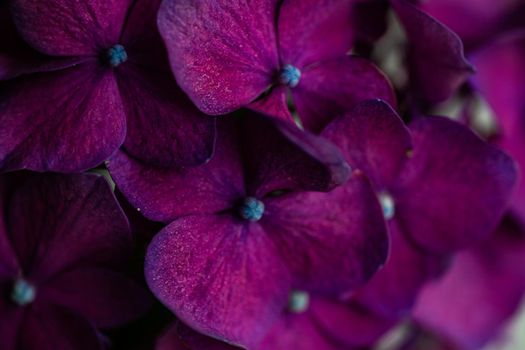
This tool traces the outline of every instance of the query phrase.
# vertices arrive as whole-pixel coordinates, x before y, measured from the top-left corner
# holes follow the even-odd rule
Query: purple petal
[[[405,165],[409,157],[409,152],[412,148],[412,142],[410,132],[396,113],[389,105],[382,101],[374,100],[359,104],[342,118],[336,119],[324,129],[322,135],[335,143],[342,151],[345,158],[352,168],[362,170],[371,180],[373,185],[378,192],[390,187],[397,179],[401,170]]]
[[[409,42],[408,66],[410,71],[412,92],[419,98],[427,102],[433,103],[440,102],[448,98],[473,72],[473,68],[464,56],[463,45],[459,37],[449,29],[405,0],[390,0],[390,1],[406,32]]]
[[[520,167],[523,175],[525,168],[525,104],[525,92],[523,88],[523,82],[525,78],[525,34],[504,38],[503,40],[480,51],[473,58],[479,73],[473,77],[474,84],[490,105],[498,121],[502,136],[498,141],[499,145],[515,159]],[[514,209],[525,219],[525,181],[521,180],[518,188],[514,195],[512,204]]]
[[[23,74],[61,69],[81,63],[84,59],[72,57],[64,58],[54,58],[44,55],[33,49],[20,37],[12,20],[8,6],[8,2],[3,2],[0,6],[0,31],[3,35],[0,39],[0,80],[10,79]]]
[[[169,222],[178,217],[190,214],[220,212],[231,208],[241,199],[247,195],[262,197],[276,190],[310,190],[327,191],[344,182],[348,176],[348,168],[336,147],[324,139],[304,132],[290,123],[282,122],[252,113],[246,116],[222,118],[218,123],[218,134],[215,154],[209,162],[198,167],[168,170],[148,167],[122,153],[117,153],[109,163],[111,173],[120,189],[133,206],[140,209],[146,217],[158,221]]]
[[[285,120],[293,122],[293,118],[288,107],[287,100],[287,92],[286,87],[282,86],[276,86],[269,91],[268,94],[262,96],[258,99],[251,103],[248,107],[252,110],[271,116],[279,118]]]
[[[487,237],[497,225],[506,208],[516,181],[517,174],[513,160],[494,147],[484,142],[467,128],[446,118],[436,117],[426,117],[415,120],[410,126],[414,147],[413,156],[399,177],[399,181],[392,193],[396,203],[396,218],[410,237],[427,249],[442,252],[463,248]]]
[[[87,2],[71,0],[13,0],[12,5],[12,14],[17,28],[24,40],[37,50],[45,54],[57,56],[74,56],[98,54],[102,50],[107,49],[118,43],[127,12],[131,2],[130,0],[95,0]]]
[[[148,249],[145,268],[147,282],[155,295],[184,322],[196,330],[210,336],[248,347],[252,347],[259,342],[285,306],[291,286],[289,272],[282,263],[273,243],[266,233],[256,224],[243,224],[239,220],[227,215],[202,215],[185,217],[174,222],[168,226],[155,237]]]
[[[118,90],[113,74],[99,69],[93,64],[85,64],[57,72],[30,75],[1,85],[0,110],[0,122],[2,126],[0,133],[0,169],[7,170],[25,168],[41,171],[75,172],[96,166],[113,153],[123,141],[125,134],[125,117]]]
[[[60,305],[81,315],[99,327],[107,328],[119,326],[135,319],[144,314],[148,309],[151,303],[149,294],[134,281],[117,272],[97,267],[80,267],[56,276],[46,283],[39,293],[39,297],[56,305]]]
[[[165,72],[134,66],[130,63],[117,73],[119,89],[126,113],[127,121],[127,132],[124,148],[134,157],[147,163],[165,167],[180,165],[184,166],[201,164],[211,157],[213,150],[215,135],[215,119],[200,112],[194,106],[178,88],[169,71]]]
[[[25,319],[19,334],[23,335],[18,338],[18,345],[17,349],[38,350],[102,350],[103,348],[98,335],[96,331],[89,322],[65,309],[54,305],[43,303],[36,303],[32,306],[30,314]]]
[[[421,7],[425,12],[442,22],[460,36],[465,43],[467,47],[472,47],[486,41],[497,33],[499,28],[505,26],[505,22],[516,12],[523,3],[521,0],[508,0],[504,1],[480,0],[459,1],[451,0],[428,0],[421,3]]]
[[[8,203],[6,203],[9,193],[9,189],[10,183],[6,180],[6,176],[3,176],[0,180],[0,252],[0,282],[5,278],[11,278],[15,277],[19,268],[15,253],[11,245],[5,214],[7,210]]]
[[[292,91],[293,99],[300,117],[306,129],[318,132],[333,119],[343,114],[362,101],[375,98],[385,100],[393,106],[396,105],[394,93],[388,79],[372,63],[362,58],[348,56],[337,59],[325,61],[317,65],[313,65],[303,71],[300,82]]]
[[[354,294],[351,300],[381,316],[387,319],[397,319],[406,316],[414,304],[420,290],[429,279],[435,277],[446,265],[447,259],[441,256],[435,256],[421,251],[405,238],[396,221],[392,219],[389,223],[389,229],[391,245],[389,257],[384,267],[364,286]]]
[[[209,337],[203,335],[186,326],[180,322],[177,322],[166,331],[158,340],[156,344],[155,350],[234,350],[239,348]]]
[[[476,349],[480,348],[490,339],[497,334],[508,319],[516,312],[525,291],[525,281],[522,267],[525,262],[525,231],[523,226],[510,220],[505,220],[495,236],[477,248],[457,254],[451,269],[441,280],[431,283],[423,290],[416,308],[414,317],[418,321],[438,334],[453,340],[465,348]]]
[[[248,3],[237,0],[225,2],[198,0],[185,1],[177,0],[169,0],[162,3],[158,19],[159,29],[167,47],[173,72],[180,86],[203,112],[215,115],[227,113],[249,104],[265,91],[273,82],[272,73],[278,70],[278,59],[276,43],[275,22],[277,0],[258,0]]]
[[[366,178],[360,173],[354,173],[351,179],[344,185],[328,193],[294,193],[274,198],[268,198],[265,202],[265,215],[260,223],[278,248],[281,257],[294,273],[295,281],[294,288],[310,290],[331,295],[347,292],[367,281],[385,261],[387,255],[388,243],[384,221],[375,194]]]
[[[37,281],[42,281],[74,265],[85,264],[102,264],[110,266],[125,262],[131,248],[131,240],[127,221],[104,178],[93,175],[41,175],[28,178],[14,193],[8,208],[8,220],[10,238],[24,272]]]
[[[283,2],[280,8],[278,23],[279,48],[282,64],[292,64],[301,69],[313,63],[341,57],[347,54],[352,47],[354,34],[352,28],[352,1],[344,0],[289,0]]]
[[[0,298],[0,341],[2,346],[2,350],[15,350],[19,349],[16,343],[18,334],[20,334],[20,330],[25,314],[24,310],[14,305],[4,296],[7,294],[2,294],[2,298]],[[6,282],[2,281],[0,276],[0,292],[5,293],[9,293],[12,286],[10,281]]]

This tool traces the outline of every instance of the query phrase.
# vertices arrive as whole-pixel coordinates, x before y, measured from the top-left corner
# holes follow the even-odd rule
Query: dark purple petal
[[[120,273],[98,267],[80,267],[59,275],[46,282],[39,293],[39,297],[56,305],[60,305],[79,314],[99,327],[105,328],[118,326],[135,319],[146,312],[151,303],[149,294],[134,281]]]
[[[411,79],[411,89],[416,96],[424,101],[432,103],[440,102],[448,98],[473,72],[473,68],[464,56],[462,41],[456,34],[436,20],[405,0],[389,0],[406,32],[409,43],[408,66]]]
[[[500,28],[505,26],[510,17],[524,4],[521,0],[509,0],[503,1],[481,0],[458,1],[452,0],[427,0],[421,3],[421,8],[427,13],[445,24],[461,37],[467,47],[473,47],[486,41],[497,33]]]
[[[501,130],[501,137],[498,141],[499,145],[515,159],[521,169],[521,173],[524,174],[525,168],[525,92],[522,85],[525,80],[525,35],[523,34],[506,38],[490,46],[473,56],[473,60],[479,72],[472,78],[475,86],[487,101],[494,112]],[[512,203],[514,209],[525,219],[525,181],[521,180],[518,188],[514,195]]]
[[[353,169],[360,169],[369,177],[376,191],[381,191],[389,188],[397,179],[400,172],[409,158],[409,153],[412,148],[412,143],[410,132],[396,113],[389,105],[382,101],[374,100],[361,103],[343,117],[336,119],[324,129],[322,135],[332,141],[341,149],[346,160]]]
[[[294,288],[309,290],[334,296],[346,292],[366,282],[385,261],[388,249],[388,242],[382,212],[375,195],[369,183],[362,173],[356,172],[346,184],[328,193],[295,193],[267,199],[265,213],[260,223],[277,248],[282,260],[285,261],[294,274],[295,280]]]
[[[174,219],[184,215],[202,213],[213,213],[232,208],[241,199],[248,194],[262,197],[276,190],[310,190],[327,191],[344,182],[348,176],[348,168],[336,147],[322,138],[303,132],[291,123],[282,122],[251,113],[240,117],[229,117],[218,121],[218,134],[215,154],[209,162],[198,167],[168,170],[148,167],[122,153],[116,154],[109,163],[111,173],[119,187],[131,204],[142,211],[146,217],[157,221],[170,222]]]
[[[413,137],[414,152],[412,158],[399,176],[399,181],[391,192],[396,202],[396,218],[405,232],[414,240],[427,249],[442,252],[463,248],[487,237],[497,225],[506,208],[516,181],[517,174],[513,160],[499,150],[483,141],[466,127],[443,117],[425,117],[416,120],[409,126]]]
[[[278,23],[279,52],[282,64],[292,64],[300,69],[317,62],[341,57],[347,54],[352,47],[354,34],[352,28],[352,10],[353,2],[348,0],[290,0],[282,2],[280,9]]]
[[[447,259],[440,256],[435,256],[421,251],[406,240],[395,219],[389,222],[390,243],[390,255],[384,267],[365,285],[352,296],[352,301],[385,318],[394,320],[407,315],[415,302],[420,290],[427,281],[440,273],[446,265]]]
[[[154,238],[148,250],[145,268],[147,282],[155,295],[186,324],[207,335],[252,348],[259,342],[286,305],[291,286],[288,269],[282,264],[276,248],[268,235],[256,224],[245,224],[241,221],[226,214],[190,216],[177,220],[168,226]]]
[[[94,175],[41,175],[32,177],[17,189],[11,199],[7,214],[10,238],[24,272],[35,281],[42,281],[72,266],[91,265],[99,263],[109,266],[123,263],[131,250],[131,239],[127,221],[116,201],[105,179]]]
[[[209,337],[203,335],[186,326],[179,321],[172,326],[157,340],[155,350],[234,350],[239,348]]]
[[[17,350],[17,338],[20,333],[21,325],[25,315],[25,312],[9,301],[6,297],[10,291],[11,286],[10,281],[1,281],[2,277],[0,277],[0,293],[7,293],[1,295],[0,302],[0,339],[2,350]]]
[[[297,108],[298,114],[306,129],[318,132],[333,119],[343,114],[360,102],[370,99],[382,99],[394,106],[396,105],[394,93],[389,82],[382,72],[377,69],[372,63],[362,58],[347,56],[313,65],[303,71],[299,84],[292,89],[293,100]]]
[[[67,58],[54,58],[42,54],[31,48],[19,35],[12,20],[7,1],[0,3],[0,31],[3,35],[0,39],[0,80],[9,79],[20,75],[34,72],[49,71],[65,68],[83,62],[82,58],[69,57]]]
[[[70,0],[13,0],[12,5],[12,12],[15,24],[22,37],[34,48],[43,53],[56,56],[73,56],[98,54],[103,50],[107,49],[118,43],[125,19],[131,0],[94,0],[89,2]]]
[[[287,88],[283,86],[276,86],[270,90],[267,94],[263,94],[260,98],[251,103],[248,107],[252,110],[263,113],[264,114],[293,122],[293,118],[288,107],[287,100]]]
[[[5,215],[8,204],[6,201],[8,194],[8,188],[9,184],[4,177],[0,179],[0,281],[4,280],[7,278],[12,278],[16,276],[19,269],[19,266],[9,238],[8,228]]]
[[[24,320],[18,340],[17,349],[32,350],[102,350],[103,348],[97,332],[89,322],[65,309],[51,304],[41,303],[35,303],[31,308],[31,312]]]
[[[167,47],[173,72],[180,86],[203,112],[214,115],[227,113],[249,104],[265,91],[273,82],[273,73],[277,71],[279,63],[276,44],[275,21],[278,0],[258,0],[248,3],[237,0],[225,2],[198,0],[185,1],[177,0],[169,0],[162,3],[159,14],[159,29]]]
[[[112,73],[100,69],[93,64],[85,64],[56,72],[31,75],[3,84],[0,88],[0,122],[2,126],[0,133],[0,169],[7,170],[24,168],[41,171],[75,172],[96,166],[112,154],[122,144],[125,134],[125,117],[116,82]]]
[[[212,156],[215,138],[215,118],[202,114],[180,90],[177,86],[169,71],[162,71],[152,67],[148,68],[132,66],[131,62],[117,73],[119,89],[126,113],[127,121],[127,133],[124,147],[133,157],[148,163],[166,167],[178,165],[182,166],[202,164]]]
[[[500,331],[507,320],[515,313],[519,306],[525,291],[525,279],[522,267],[525,262],[525,231],[523,225],[508,219],[503,221],[496,235],[477,248],[458,254],[450,270],[441,280],[431,283],[423,290],[414,313],[415,319],[438,334],[453,340],[462,346],[469,349],[479,349]]]

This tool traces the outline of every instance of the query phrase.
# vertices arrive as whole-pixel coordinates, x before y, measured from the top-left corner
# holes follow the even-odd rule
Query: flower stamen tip
[[[247,220],[255,222],[259,220],[263,217],[265,207],[263,202],[253,197],[246,197],[243,201],[239,208],[239,213],[241,217]]]
[[[280,73],[279,80],[281,84],[288,86],[291,88],[295,87],[299,84],[301,77],[301,71],[296,67],[290,64],[286,64],[283,68]]]
[[[127,53],[125,49],[122,45],[118,44],[117,44],[107,50],[106,56],[110,65],[113,67],[116,67],[123,63],[127,61],[128,57]]]
[[[11,295],[12,300],[20,306],[24,306],[33,302],[36,296],[36,288],[31,284],[23,278],[20,278],[15,281]]]

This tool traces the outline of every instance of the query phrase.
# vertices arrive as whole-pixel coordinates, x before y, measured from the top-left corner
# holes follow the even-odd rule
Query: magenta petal
[[[225,2],[198,0],[185,1],[177,0],[169,0],[162,3],[158,19],[159,29],[167,47],[173,72],[180,86],[203,112],[214,115],[227,113],[247,105],[258,97],[273,83],[271,74],[278,69],[278,60],[276,44],[275,19],[278,0],[257,0],[249,3],[237,0]]]
[[[64,307],[75,312],[94,323],[98,327],[106,328],[118,326],[135,319],[146,312],[150,305],[150,295],[134,281],[117,272],[97,267],[80,267],[59,275],[46,282],[39,293],[39,296],[50,302]]]
[[[525,34],[506,38],[480,51],[473,56],[473,60],[479,72],[472,78],[476,87],[489,104],[492,109],[501,129],[501,136],[498,141],[499,145],[515,159],[520,167],[521,174],[525,174],[525,104],[525,91],[522,86],[525,79]],[[525,182],[523,175],[517,190],[513,198],[513,207],[525,221]]]
[[[515,313],[519,306],[525,291],[525,278],[522,267],[525,262],[525,232],[524,227],[509,220],[504,220],[496,235],[477,248],[458,254],[450,270],[441,280],[430,283],[423,290],[414,313],[415,319],[438,334],[451,339],[463,347],[469,349],[478,349],[500,331],[508,319]]]
[[[86,2],[71,0],[13,0],[12,5],[12,12],[15,24],[22,37],[34,48],[43,53],[56,56],[73,56],[98,54],[102,50],[107,49],[118,43],[125,19],[131,0],[94,0]]]
[[[277,232],[281,234],[270,235],[282,258],[294,273],[295,281],[294,288],[305,289],[333,296],[346,292],[366,282],[384,262],[387,256],[388,242],[383,216],[375,195],[367,179],[360,173],[354,173],[351,179],[345,184],[329,193],[298,193],[267,199],[265,214],[261,222],[266,232]]]
[[[514,161],[499,150],[483,141],[469,129],[448,119],[440,117],[425,117],[416,120],[409,126],[413,137],[414,151],[412,159],[407,163],[392,194],[396,201],[396,218],[406,232],[417,242],[428,249],[444,252],[465,247],[487,237],[497,225],[505,210],[516,182],[517,175]]]
[[[153,68],[149,69],[128,65],[118,72],[118,83],[127,118],[127,133],[124,145],[126,151],[136,158],[148,163],[166,167],[178,165],[182,166],[201,164],[210,159],[213,151],[215,135],[215,118],[202,114],[180,90],[169,72],[157,71]]]
[[[25,319],[19,334],[21,335],[18,340],[19,343],[17,349],[32,350],[102,350],[103,348],[98,335],[96,331],[90,323],[82,318],[61,307],[50,304],[40,302],[34,304],[31,308],[31,312]]]
[[[7,170],[25,168],[42,171],[76,172],[96,166],[112,154],[122,144],[125,134],[125,117],[116,82],[112,74],[99,69],[93,64],[84,64],[79,66],[56,72],[31,75],[11,81],[1,86],[2,92],[0,99],[0,122],[2,126],[0,133],[0,169]]]
[[[243,224],[235,219],[226,215],[201,215],[182,218],[169,225],[155,237],[148,249],[145,268],[147,282],[155,295],[184,322],[193,328],[207,335],[251,348],[258,343],[286,305],[291,286],[289,272],[282,263],[271,239],[257,224]]]
[[[386,190],[398,178],[399,174],[409,157],[409,152],[412,148],[412,139],[408,129],[393,109],[383,101],[373,100],[359,104],[342,118],[336,119],[324,129],[322,135],[336,144],[342,151],[345,158],[352,168],[361,170],[371,179],[376,191]]]
[[[354,294],[351,300],[382,317],[395,320],[406,316],[412,307],[420,290],[427,281],[441,272],[447,261],[444,257],[432,255],[421,251],[407,240],[398,226],[396,220],[391,220],[389,226],[390,240],[391,244],[389,257],[385,265],[370,281]]]
[[[340,57],[346,55],[353,46],[352,13],[353,2],[348,0],[290,0],[282,2],[279,13],[278,30],[280,56],[283,64],[291,64],[301,69],[312,63]]]
[[[11,200],[7,217],[10,228],[10,238],[24,272],[37,281],[42,281],[73,265],[80,265],[85,262],[92,264],[101,263],[107,266],[120,264],[126,259],[131,247],[131,240],[127,221],[116,201],[105,179],[95,175],[43,175],[32,177],[17,189]]]
[[[19,268],[15,253],[12,248],[8,232],[7,222],[5,217],[6,209],[6,205],[5,201],[8,196],[8,188],[9,184],[4,178],[0,179],[0,250],[0,281],[5,278],[12,278],[16,275]]]
[[[306,129],[318,132],[334,118],[343,114],[360,102],[371,99],[382,99],[395,107],[396,103],[394,93],[389,82],[382,72],[370,62],[361,58],[350,56],[340,58],[322,62],[311,66],[303,71],[300,82],[291,92],[300,118]]]
[[[20,333],[21,325],[25,315],[25,311],[13,305],[2,293],[2,298],[0,298],[0,335],[2,350],[15,350],[19,349],[17,346],[17,337]],[[0,292],[7,294],[11,286],[11,280],[7,283],[0,282]]]
[[[288,107],[287,100],[287,88],[283,86],[276,86],[270,90],[267,94],[262,95],[260,98],[248,105],[250,109],[264,114],[288,121],[293,122],[293,118]]]
[[[425,101],[433,103],[440,102],[448,98],[474,71],[472,65],[465,59],[462,42],[456,34],[439,22],[405,0],[390,0],[390,1],[406,32],[409,42],[409,52],[408,63],[411,79],[411,87],[414,94]]]
[[[155,350],[235,350],[239,350],[239,348],[201,334],[193,330],[180,322],[177,322],[167,330],[156,342]]]

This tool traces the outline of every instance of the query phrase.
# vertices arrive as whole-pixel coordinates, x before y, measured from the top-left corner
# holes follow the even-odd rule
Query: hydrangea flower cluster
[[[11,0],[0,2],[0,329],[1,350],[236,350],[412,350],[431,349],[476,350],[500,338],[505,326],[518,309],[525,293],[525,184],[519,177],[525,168],[525,6],[522,1],[436,0]]]

